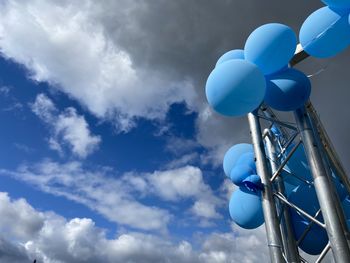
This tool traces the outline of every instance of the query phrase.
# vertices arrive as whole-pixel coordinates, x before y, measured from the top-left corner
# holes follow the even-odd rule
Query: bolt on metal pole
[[[298,250],[291,221],[289,210],[289,207],[284,207],[280,226],[284,250],[287,260],[287,262],[292,263],[299,263],[300,261]],[[265,138],[266,144],[266,148],[268,157],[269,157],[272,175],[278,170],[278,166],[280,165],[279,161],[277,157],[276,144],[274,136],[270,130],[265,130],[263,134],[267,133],[266,140]],[[276,188],[278,192],[285,196],[285,189],[284,185],[283,180],[279,175],[275,180],[276,184]],[[284,206],[284,203],[279,205]]]
[[[314,184],[317,196],[325,223],[328,236],[330,241],[331,247],[335,262],[347,263],[350,262],[350,253],[345,234],[343,230],[339,216],[334,202],[336,202],[336,198],[334,198],[332,190],[330,188],[327,173],[325,169],[317,142],[315,139],[316,133],[313,132],[309,117],[304,106],[294,112],[295,117],[300,134],[304,145],[306,156],[308,160],[312,175],[314,180]]]
[[[276,263],[280,263],[285,262],[284,260],[282,248],[282,241],[278,218],[270,180],[270,174],[268,170],[267,163],[262,136],[260,123],[258,117],[252,113],[248,113],[248,118],[255,155],[256,161],[257,172],[260,177],[264,188],[262,192],[262,206],[264,215],[267,238],[271,261],[271,262]]]

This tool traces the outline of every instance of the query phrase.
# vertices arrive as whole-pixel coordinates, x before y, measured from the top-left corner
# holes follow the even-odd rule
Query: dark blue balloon
[[[342,201],[342,205],[344,213],[345,216],[347,220],[350,220],[350,200],[349,196],[347,197]]]
[[[342,9],[349,9],[350,7],[350,0],[321,0],[322,2],[331,7]]]
[[[238,225],[243,228],[248,229],[253,229],[258,227],[264,223],[264,219],[263,215],[261,199],[261,191],[254,192],[256,191],[251,191],[244,187],[239,187],[241,188],[235,190],[232,195],[229,204],[229,209],[230,215],[233,221]]]
[[[234,59],[243,59],[244,61],[244,50],[239,49],[235,49],[227,52],[220,57],[217,62],[216,65],[217,66],[227,61]]]
[[[242,144],[237,144],[231,147],[225,154],[223,162],[223,168],[225,173],[227,177],[230,177],[232,169],[236,164],[239,158],[244,154],[253,152],[253,146],[250,144],[244,143],[240,143]]]
[[[250,167],[251,166],[238,164],[234,166],[230,174],[230,178],[233,183],[237,185],[241,185],[244,179],[245,179],[256,172]]]
[[[315,190],[313,186],[305,185],[301,185],[294,191],[290,194],[289,201],[296,205],[311,215],[314,216],[320,208],[318,203],[316,194]],[[327,233],[324,228],[321,227],[316,224],[313,224],[308,234],[298,246],[305,252],[312,255],[316,255],[320,254],[328,242],[328,238]],[[298,214],[294,209],[290,209],[290,212],[295,235],[297,240],[301,237],[305,230],[308,226],[309,220]],[[318,220],[323,221],[322,217],[320,214],[317,218]]]
[[[261,26],[253,31],[248,38],[245,44],[244,51],[246,60],[247,60],[257,65],[265,75],[271,74],[285,67],[293,56],[295,51],[297,42],[295,34],[291,28],[285,25],[276,23],[272,23]]]
[[[263,185],[261,181],[261,179],[258,175],[254,174],[253,174],[249,176],[242,181],[243,185],[251,191],[259,191],[263,190]]]
[[[313,179],[311,173],[305,153],[304,148],[302,144],[300,144],[297,149],[287,163],[287,164],[284,168],[285,171],[281,174],[285,182],[292,185],[297,186],[304,183],[304,181],[312,182]],[[291,145],[287,150],[282,159],[283,160],[289,153],[294,146],[295,145]]]
[[[265,95],[266,85],[264,76],[257,66],[247,61],[238,59],[233,59],[219,65],[212,71],[208,78],[206,85],[206,96],[209,103],[213,108],[216,111],[221,114],[228,116],[242,116],[256,109],[261,103]]]
[[[292,192],[296,190],[297,187],[300,187],[298,186],[296,186],[285,181],[284,182],[285,192],[285,196],[289,197]]]
[[[340,200],[342,201],[346,198],[348,194],[346,189],[341,182],[335,175],[335,174],[332,173],[331,178],[333,183],[334,183],[336,191]]]
[[[309,80],[306,75],[299,71],[291,68],[290,68],[280,73],[268,76],[267,82],[266,93],[264,100],[268,105],[277,110],[284,111],[293,111],[303,106],[310,96],[311,90],[311,84]]]
[[[308,17],[303,24],[300,30],[299,37],[301,45],[306,52],[312,56],[320,58],[327,58],[335,55],[344,50],[350,43],[350,27],[347,15],[340,11],[335,11],[328,7],[324,7],[317,10]]]

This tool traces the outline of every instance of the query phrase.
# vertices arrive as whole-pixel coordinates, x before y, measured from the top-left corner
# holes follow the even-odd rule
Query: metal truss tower
[[[309,262],[298,253],[298,245],[309,233],[312,226],[316,224],[326,230],[329,241],[315,262],[322,262],[328,252],[331,251],[335,262],[350,263],[350,239],[344,213],[331,176],[332,170],[350,194],[350,182],[326,132],[311,102],[307,102],[305,106],[294,112],[295,123],[280,120],[271,109],[264,105],[254,112],[248,114],[248,118],[255,155],[257,171],[260,177],[264,188],[262,192],[262,204],[265,221],[266,232],[271,261],[275,263],[286,262]],[[280,174],[301,143],[303,145],[312,176],[312,180],[303,182],[315,188],[320,210],[315,214],[309,214],[288,199],[285,193],[283,178]],[[290,215],[291,208],[308,220],[308,225],[298,241],[295,237]],[[289,65],[293,66],[309,56],[299,47]],[[277,130],[281,136],[277,136],[271,129]],[[262,130],[263,125],[268,128]],[[287,153],[287,148],[291,150]]]

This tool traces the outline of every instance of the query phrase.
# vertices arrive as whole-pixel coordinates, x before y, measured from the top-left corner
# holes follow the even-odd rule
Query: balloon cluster
[[[208,102],[218,113],[228,116],[242,116],[258,108],[263,101],[272,108],[282,111],[292,111],[302,106],[309,98],[311,91],[311,83],[305,74],[297,70],[288,67],[288,63],[293,56],[296,48],[297,40],[293,30],[284,24],[271,23],[261,26],[252,32],[245,43],[244,50],[231,50],[220,57],[214,69],[208,77],[206,85],[206,94]],[[321,8],[310,15],[303,24],[300,30],[299,37],[300,43],[305,51],[312,56],[322,58],[334,56],[346,48],[350,43],[350,0],[321,0],[329,6]]]
[[[288,64],[295,52],[297,43],[296,35],[291,28],[285,25],[276,23],[270,23],[262,26],[253,31],[246,41],[244,49],[231,50],[220,57],[206,82],[206,95],[209,103],[216,112],[228,116],[242,116],[257,109],[263,101],[272,108],[281,111],[293,111],[303,106],[310,96],[311,90],[311,83],[305,74],[297,70],[290,68]],[[264,223],[261,199],[261,195],[263,188],[260,178],[257,174],[254,158],[253,147],[249,144],[237,144],[229,149],[224,158],[223,164],[225,173],[237,187],[231,197],[229,207],[230,215],[234,222],[243,228],[250,229],[256,228]],[[307,18],[300,29],[299,40],[302,47],[309,55],[320,58],[325,58],[333,56],[344,50],[350,43],[350,0],[322,0],[327,6],[316,11]],[[307,182],[313,181],[303,147],[301,144],[289,160],[281,175],[286,189],[286,195],[290,201],[311,215],[315,215],[320,208],[314,187]],[[300,239],[308,228],[309,232],[299,244],[301,249],[310,254],[319,254],[329,241],[326,231],[316,224],[310,225],[309,220],[294,210],[290,211],[296,239]],[[346,191],[334,174],[331,178],[335,184],[338,195],[341,200],[350,226],[350,200]],[[293,147],[292,144],[283,156],[287,156]],[[317,218],[322,220],[321,213]]]
[[[257,174],[254,158],[253,148],[251,144],[245,144],[243,143],[235,145],[229,149],[225,155],[223,163],[224,172],[238,188],[233,193],[230,200],[229,207],[230,215],[234,222],[243,228],[248,229],[253,229],[263,224],[264,220],[261,202],[261,196],[262,186],[260,178]]]
[[[237,187],[231,197],[229,204],[229,212],[232,219],[239,226],[246,229],[253,229],[262,225],[264,221],[261,196],[263,188],[260,178],[257,174],[253,149],[253,145],[242,143],[233,146],[226,152],[223,163],[224,171],[226,175]],[[303,146],[300,144],[294,153],[287,163],[282,174],[285,187],[285,194],[288,200],[309,214],[314,216],[320,208],[315,190],[313,186],[306,182],[312,182],[312,178]],[[298,246],[305,252],[312,255],[316,255],[322,252],[328,242],[328,237],[325,229],[316,224],[309,225],[311,221],[291,208],[290,210],[291,218],[296,240],[301,238],[306,229],[310,230]],[[346,190],[334,174],[332,179],[339,197],[343,204],[349,226],[350,226],[350,200]],[[292,144],[283,156],[287,156],[293,147]],[[322,214],[318,214],[317,219],[323,221]]]
[[[245,44],[244,50],[231,50],[220,57],[216,64],[216,66],[209,76],[206,85],[206,94],[209,104],[218,112],[227,116],[241,116],[258,108],[264,99],[269,106],[275,109],[283,111],[289,111],[297,109],[305,103],[310,96],[311,86],[307,77],[301,72],[294,69],[288,68],[288,63],[293,56],[295,51],[297,42],[296,37],[292,29],[286,25],[275,23],[271,23],[262,26],[253,31],[248,38]]]
[[[301,45],[306,52],[312,56],[320,58],[327,58],[335,55],[344,50],[350,43],[350,27],[349,23],[350,5],[350,0],[322,0],[327,6],[319,9],[312,13],[304,22],[300,30],[299,37]]]

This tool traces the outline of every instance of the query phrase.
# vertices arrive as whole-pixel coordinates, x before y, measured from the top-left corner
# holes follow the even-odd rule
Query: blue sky
[[[1,58],[1,119],[4,124],[1,130],[1,190],[14,200],[24,198],[38,213],[51,211],[69,220],[76,218],[88,218],[94,221],[96,228],[105,229],[107,238],[112,238],[120,232],[137,231],[154,235],[167,235],[171,241],[188,240],[194,243],[194,234],[207,233],[215,231],[228,231],[230,228],[225,201],[225,193],[222,187],[223,177],[221,169],[208,163],[203,165],[199,159],[201,154],[205,154],[205,149],[193,140],[196,130],[195,123],[198,114],[188,109],[184,103],[171,104],[163,120],[153,121],[141,118],[129,132],[118,132],[112,122],[101,120],[92,114],[73,99],[45,83],[39,83],[28,78],[29,71],[21,65],[5,58]],[[101,205],[104,195],[93,197],[93,191],[99,191],[99,186],[104,190],[109,191],[112,199],[110,203]],[[204,203],[213,202],[212,212],[194,208],[194,203],[199,201]],[[124,215],[117,211],[111,216],[106,209],[119,209],[120,204],[130,215]],[[189,189],[181,189],[184,180],[188,183],[194,182]],[[77,184],[64,182],[58,177],[68,177],[63,180],[78,180]],[[183,177],[172,187],[172,177]],[[115,198],[113,191],[126,191],[120,195],[128,195],[125,199],[117,193]],[[154,225],[150,222],[143,223],[144,215],[148,221],[159,220]],[[139,179],[140,189],[132,189]],[[96,180],[95,185],[90,185],[89,180]],[[107,180],[116,187],[109,188]],[[156,179],[165,181],[157,185]],[[143,212],[131,211],[144,208]],[[144,189],[144,187],[154,187],[157,189]],[[61,120],[64,127],[58,127]],[[50,181],[45,181],[50,177],[55,177]],[[188,154],[186,160],[180,159]],[[163,191],[160,195],[155,191]]]
[[[320,1],[290,1],[283,6],[276,0],[263,2],[251,0],[240,3],[236,1],[194,1],[180,0],[175,2],[157,1],[82,1],[78,2],[33,0],[25,1],[8,0],[0,2],[0,174],[0,259],[9,262],[29,262],[35,259],[41,262],[260,262],[268,259],[263,226],[253,231],[242,230],[231,222],[228,215],[228,202],[233,186],[224,176],[221,164],[224,153],[232,144],[250,141],[246,118],[229,119],[212,112],[204,97],[204,83],[217,58],[227,50],[242,47],[246,38],[255,27],[272,21],[285,23],[297,30],[310,12],[321,6]],[[349,53],[340,58],[336,58],[327,71],[312,81],[321,88],[312,95],[316,106],[324,105],[320,112],[339,152],[345,157],[349,153],[346,147],[348,124],[341,129],[336,128],[336,120],[329,112],[337,105],[323,103],[329,96],[329,76],[344,70]],[[333,100],[342,102],[348,92],[344,87],[348,80],[344,72],[337,79],[340,89]],[[310,73],[323,66],[324,62],[315,61],[302,66]],[[339,118],[346,117],[346,110],[339,109]],[[300,16],[289,15],[298,11]]]

